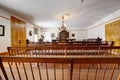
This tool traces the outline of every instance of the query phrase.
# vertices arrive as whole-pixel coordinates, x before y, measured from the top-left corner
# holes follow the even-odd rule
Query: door
[[[23,21],[12,16],[11,17],[11,46],[14,47],[21,47],[26,46],[26,23]]]

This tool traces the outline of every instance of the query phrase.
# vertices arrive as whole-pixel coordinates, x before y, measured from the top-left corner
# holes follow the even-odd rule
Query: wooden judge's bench
[[[71,42],[80,43],[96,43],[100,40],[97,40],[97,38],[93,39],[88,39],[81,41],[76,41],[76,39],[70,39],[69,36],[69,32],[65,29],[61,31],[60,31],[58,35],[58,38],[57,39],[53,39],[52,42],[65,43]],[[100,39],[100,38],[99,37],[99,39]]]
[[[60,42],[64,43],[65,42],[72,42],[76,40],[74,39],[70,39],[69,36],[69,32],[65,29],[61,31],[60,31],[58,35],[58,38],[57,39],[53,39],[52,42]]]
[[[58,38],[58,42],[68,42],[69,40],[68,41],[69,37],[69,32],[65,31],[67,30],[61,30],[63,31],[59,32]]]

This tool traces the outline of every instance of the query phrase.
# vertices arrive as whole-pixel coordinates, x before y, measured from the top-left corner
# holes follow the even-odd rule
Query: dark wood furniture
[[[70,57],[77,56],[100,56],[105,55],[103,56],[107,55],[105,56],[114,55],[120,55],[120,46],[112,46],[114,47],[108,46],[104,46],[94,45],[90,44],[87,46],[76,44],[40,44],[42,45],[38,45],[31,47],[33,46],[29,47],[8,47],[8,51],[10,56],[49,56],[47,57],[52,56],[61,56],[68,57],[72,56]]]
[[[63,30],[59,33],[59,37],[58,41],[61,42],[68,42],[69,34],[70,33],[65,30]]]

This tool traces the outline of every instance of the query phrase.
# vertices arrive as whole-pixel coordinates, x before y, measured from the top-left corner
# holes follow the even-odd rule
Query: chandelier
[[[62,25],[59,27],[57,28],[61,31],[66,30],[66,26],[67,27],[64,21],[64,15],[62,15]]]

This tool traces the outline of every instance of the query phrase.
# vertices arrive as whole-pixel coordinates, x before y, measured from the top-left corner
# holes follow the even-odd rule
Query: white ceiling
[[[66,23],[68,28],[85,28],[89,26],[106,16],[110,14],[119,9],[120,9],[120,0],[84,0],[82,3],[81,0],[0,0],[0,8],[3,9],[4,9],[18,16],[23,18],[31,23],[41,26],[43,28],[57,28],[59,24],[60,26],[61,24],[61,19],[57,18],[61,15],[64,14],[70,14],[69,18],[65,19],[65,23]]]

